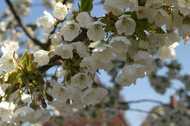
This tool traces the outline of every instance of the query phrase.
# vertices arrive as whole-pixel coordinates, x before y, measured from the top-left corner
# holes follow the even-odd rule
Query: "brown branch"
[[[170,106],[166,103],[162,102],[158,100],[148,99],[139,99],[141,100],[128,101],[127,102],[128,104],[132,104],[145,103],[146,102],[159,104],[165,106]]]
[[[32,40],[33,43],[41,47],[42,49],[47,50],[48,50],[51,43],[48,41],[48,43],[45,43],[45,44],[40,41],[36,38],[32,36],[23,23],[21,19],[17,13],[16,10],[10,0],[5,0],[6,3],[13,15],[18,24],[29,39]]]
[[[156,112],[143,110],[134,108],[130,108],[126,111],[131,111],[136,112],[148,114],[154,114],[158,116],[162,116],[160,113]]]

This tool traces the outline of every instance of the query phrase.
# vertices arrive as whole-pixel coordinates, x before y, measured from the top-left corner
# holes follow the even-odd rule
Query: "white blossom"
[[[58,2],[54,5],[53,14],[57,19],[62,20],[64,19],[68,12],[67,6],[61,2]]]
[[[84,57],[80,64],[81,67],[85,69],[85,70],[90,72],[92,73],[96,72],[97,68],[98,69],[110,70],[112,68],[112,64],[110,63],[113,58],[112,55],[112,51],[109,47],[108,49],[106,49],[101,52],[92,52],[94,53],[90,56],[86,57]],[[106,60],[101,60],[104,59],[105,59],[106,56]]]
[[[57,99],[52,103],[50,104],[53,106],[60,112],[60,115],[64,116],[73,115],[76,111],[77,110],[82,108],[83,107],[83,103],[82,102],[81,97],[83,93],[79,88],[74,87],[71,85],[72,86],[67,86],[63,88],[62,88],[56,84],[55,85],[57,88],[50,89],[52,90],[50,91],[54,90],[55,94],[53,94],[51,95]],[[54,87],[54,84],[53,85]],[[56,96],[58,97],[55,97]]]
[[[88,29],[87,34],[88,38],[93,41],[103,40],[105,35],[105,32],[103,28],[103,24],[101,22],[97,21],[98,22],[94,22],[88,25]]]
[[[10,41],[5,41],[2,47],[1,46],[1,50],[3,54],[1,58],[0,59],[0,73],[5,72],[9,72],[13,70],[16,66],[15,62],[14,64],[14,59],[12,58],[17,58],[17,54],[16,53],[19,47],[18,44],[18,42]]]
[[[1,46],[1,50],[3,54],[3,56],[5,56],[11,58],[13,57],[13,54],[17,52],[19,48],[18,42],[14,41],[4,41],[2,48]]]
[[[47,91],[52,97],[53,95],[54,100],[58,100],[62,98],[64,94],[64,92],[63,94],[64,89],[63,85],[60,84],[54,81],[50,81],[52,82],[50,83],[52,87],[53,88],[49,88]]]
[[[98,87],[99,88],[92,88],[89,90],[85,91],[82,97],[82,103],[83,101],[85,105],[94,105],[100,102],[102,101],[100,100],[102,100],[107,96],[108,92],[106,89]]]
[[[48,64],[49,60],[49,55],[48,57],[49,52],[44,50],[39,50],[35,52],[34,52],[33,56],[34,54],[34,62],[35,62],[39,65],[37,66],[42,66]]]
[[[84,57],[89,56],[89,54],[87,46],[82,42],[76,42],[72,43],[74,49],[76,49],[77,53],[81,56],[79,57]]]
[[[16,110],[14,114],[14,119],[13,121],[17,122],[19,124],[21,122],[27,122],[27,121],[31,123],[36,123],[42,121],[40,122],[47,121],[50,117],[49,111],[40,109],[34,110],[32,108],[25,106],[26,107],[22,107],[17,109]]]
[[[83,89],[91,87],[93,82],[92,78],[89,74],[85,73],[79,73],[75,75],[71,78],[71,85],[72,85],[80,89]]]
[[[81,12],[77,15],[76,19],[78,22],[80,26],[80,27],[87,28],[87,27],[91,22],[92,24],[92,19],[87,12]]]
[[[171,24],[171,19],[169,15],[165,10],[161,9],[159,9],[155,15],[154,20],[156,25],[160,27],[164,25],[166,25],[167,28],[169,28]]]
[[[61,43],[62,42],[61,33],[59,32],[56,33],[50,36],[51,42],[52,40],[52,45],[56,45],[55,46]]]
[[[64,59],[68,59],[73,57],[73,46],[69,44],[62,44],[58,46],[54,49],[54,52],[55,54],[60,56]]]
[[[129,85],[133,83],[135,83],[136,79],[140,77],[143,77],[145,75],[146,67],[145,69],[144,65],[138,64],[134,64],[130,65],[125,65],[123,69],[121,71],[116,78],[116,82],[118,82],[120,84],[125,84]]]
[[[166,43],[166,38],[165,34],[153,33],[154,34],[150,34],[148,37],[148,44],[149,42],[148,47],[149,48],[155,48],[164,46]],[[144,41],[144,43],[147,43],[147,41]]]
[[[176,56],[175,49],[179,44],[178,42],[174,43],[173,44],[169,46],[165,46],[161,47],[159,51],[159,55],[162,60],[167,59],[175,59]]]
[[[163,0],[147,0],[145,6],[148,7],[156,8],[157,7],[161,7],[163,2]]]
[[[139,19],[146,19],[144,18],[148,19],[148,22],[153,23],[155,20],[155,15],[157,14],[158,10],[154,8],[144,7],[140,7],[138,8],[137,17]]]
[[[31,103],[31,95],[24,93],[21,95],[21,99],[23,103]]]
[[[15,118],[22,118],[26,116],[28,116],[26,115],[32,112],[33,112],[35,111],[31,108],[26,106],[19,108],[15,110],[14,114]],[[26,121],[28,120],[23,120]]]
[[[148,63],[153,62],[153,56],[147,52],[145,51],[138,51],[137,54],[134,55],[134,60],[135,62],[144,63]]]
[[[76,38],[79,34],[80,30],[80,28],[79,24],[73,21],[69,21],[65,24],[64,25],[61,29],[61,34],[62,32],[65,41],[71,41]]]
[[[179,34],[175,33],[168,33],[167,35],[166,33],[165,41],[166,41],[165,45],[168,46],[172,45],[172,44],[180,41],[180,37]]]
[[[131,44],[129,40],[125,37],[121,36],[116,36],[118,37],[114,37],[110,40],[111,50],[112,50],[114,55],[113,55],[115,59],[124,60],[126,59],[126,54],[128,51],[128,49]]]
[[[119,19],[115,24],[115,26],[117,30],[118,34],[132,35],[135,31],[136,26],[136,22],[130,17],[126,15],[123,15],[119,17]]]
[[[37,24],[38,26],[43,28],[46,32],[50,32],[48,31],[52,30],[52,28],[53,28],[56,21],[56,20],[49,12],[45,11],[44,10],[44,15],[41,17],[37,19]]]
[[[12,119],[14,114],[14,110],[16,106],[16,105],[10,102],[8,102],[2,101],[4,102],[0,102],[0,114],[1,112],[0,117],[3,122],[11,122]]]
[[[112,12],[113,14],[118,15],[125,11],[125,10],[130,9],[128,10],[133,11],[137,9],[138,1],[136,0],[105,0],[104,5],[104,7],[108,12]]]
[[[91,56],[90,56],[83,58],[83,59],[80,64],[80,67],[86,69],[86,70],[91,72],[94,73],[98,68],[94,58]]]
[[[4,32],[6,31],[7,23],[2,21],[0,21],[0,30]]]
[[[190,2],[187,0],[178,0],[178,7],[181,13],[185,16],[189,15],[190,13]]]
[[[9,72],[13,70],[16,66],[13,62],[13,59],[5,57],[1,57],[0,60],[0,73],[7,72]]]

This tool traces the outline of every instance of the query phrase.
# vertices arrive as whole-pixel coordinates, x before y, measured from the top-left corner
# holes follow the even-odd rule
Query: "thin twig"
[[[126,111],[132,111],[141,113],[150,114],[154,114],[158,116],[162,116],[160,113],[156,112],[143,110],[134,108],[130,108]]]
[[[146,102],[159,104],[165,106],[170,106],[166,103],[162,102],[158,100],[150,99],[139,99],[141,100],[128,101],[126,102],[129,104],[136,104]]]
[[[43,43],[41,42],[36,38],[32,36],[23,23],[21,19],[17,13],[16,10],[10,0],[5,0],[6,3],[13,15],[18,24],[29,39],[33,41],[34,43],[35,44],[41,47],[42,49],[47,50],[48,50],[48,49],[50,45],[50,43]]]
[[[150,111],[143,110],[134,108],[131,108],[126,111],[132,111],[141,113],[150,114]]]

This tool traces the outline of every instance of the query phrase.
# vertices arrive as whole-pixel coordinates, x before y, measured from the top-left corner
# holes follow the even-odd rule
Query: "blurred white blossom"
[[[116,79],[116,83],[117,82],[120,84],[124,84],[129,85],[133,83],[135,83],[137,78],[144,77],[146,69],[144,66],[145,65],[137,64],[134,64],[130,65],[125,65],[124,67],[118,75]]]
[[[177,43],[173,43],[173,44],[169,46],[165,46],[161,47],[160,52],[159,54],[161,59],[169,59],[167,58],[171,59],[175,59],[176,55],[175,48],[180,44],[176,42]]]
[[[34,54],[34,62],[35,62],[39,65],[37,66],[42,66],[48,64],[49,60],[49,55],[48,57],[49,52],[44,50],[39,50],[35,52],[34,52],[33,56]]]
[[[88,25],[88,29],[87,34],[88,38],[93,41],[103,40],[105,36],[105,32],[103,28],[104,23],[103,25],[101,22],[97,21],[98,22],[94,22]]]
[[[38,26],[43,28],[46,32],[48,32],[52,30],[56,21],[56,20],[49,12],[45,11],[44,10],[44,15],[43,16],[38,18],[37,20],[37,24]]]
[[[90,23],[92,23],[92,19],[87,12],[81,12],[77,15],[76,19],[78,22],[80,26],[80,27],[87,28]]]
[[[0,59],[0,73],[5,72],[9,72],[15,68],[16,66],[15,62],[13,61],[17,59],[13,59],[16,58],[17,58],[17,52],[19,47],[18,42],[12,41],[6,41],[3,43],[3,47],[2,45],[1,50],[3,54]]]
[[[132,35],[135,31],[136,26],[136,22],[130,17],[126,15],[123,15],[119,17],[119,19],[115,24],[115,26],[117,30],[118,34]]]
[[[62,26],[60,33],[61,32],[63,36],[65,41],[71,41],[78,36],[80,31],[80,27],[79,24],[73,21],[69,21],[65,24],[64,24],[63,28]]]
[[[57,46],[54,51],[55,54],[60,56],[64,59],[68,59],[73,57],[73,46],[69,44],[64,44]]]
[[[53,14],[57,19],[62,20],[63,20],[68,13],[68,9],[66,5],[61,2],[58,2],[54,5]]]

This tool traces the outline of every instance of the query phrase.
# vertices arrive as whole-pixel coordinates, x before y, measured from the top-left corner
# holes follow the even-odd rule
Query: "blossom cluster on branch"
[[[97,114],[97,110],[109,112],[113,109],[121,109],[125,106],[127,110],[128,105],[121,106],[123,102],[119,94],[119,90],[124,86],[128,86],[135,83],[138,78],[148,76],[153,84],[156,75],[152,74],[159,68],[157,61],[161,62],[170,59],[174,60],[176,55],[175,50],[181,39],[188,41],[190,34],[190,0],[105,0],[101,3],[106,11],[105,15],[98,17],[93,17],[91,13],[93,6],[93,0],[80,0],[77,9],[74,7],[73,2],[65,0],[53,0],[45,2],[53,11],[44,11],[44,15],[38,18],[35,24],[26,26],[21,20],[21,16],[25,15],[33,1],[27,0],[19,0],[13,1],[9,0],[5,0],[9,8],[5,14],[0,17],[0,35],[1,45],[0,70],[1,92],[0,90],[1,104],[11,104],[4,107],[0,107],[1,115],[0,125],[24,125],[24,122],[39,123],[39,125],[48,120],[53,116],[59,116],[66,117],[80,115],[89,115]],[[108,88],[102,83],[98,75],[99,71],[103,69],[108,72],[112,79],[113,86]],[[23,38],[23,32],[28,39]],[[43,35],[39,37],[38,32]],[[154,86],[160,87],[159,84]],[[95,110],[90,107],[95,107]]]

